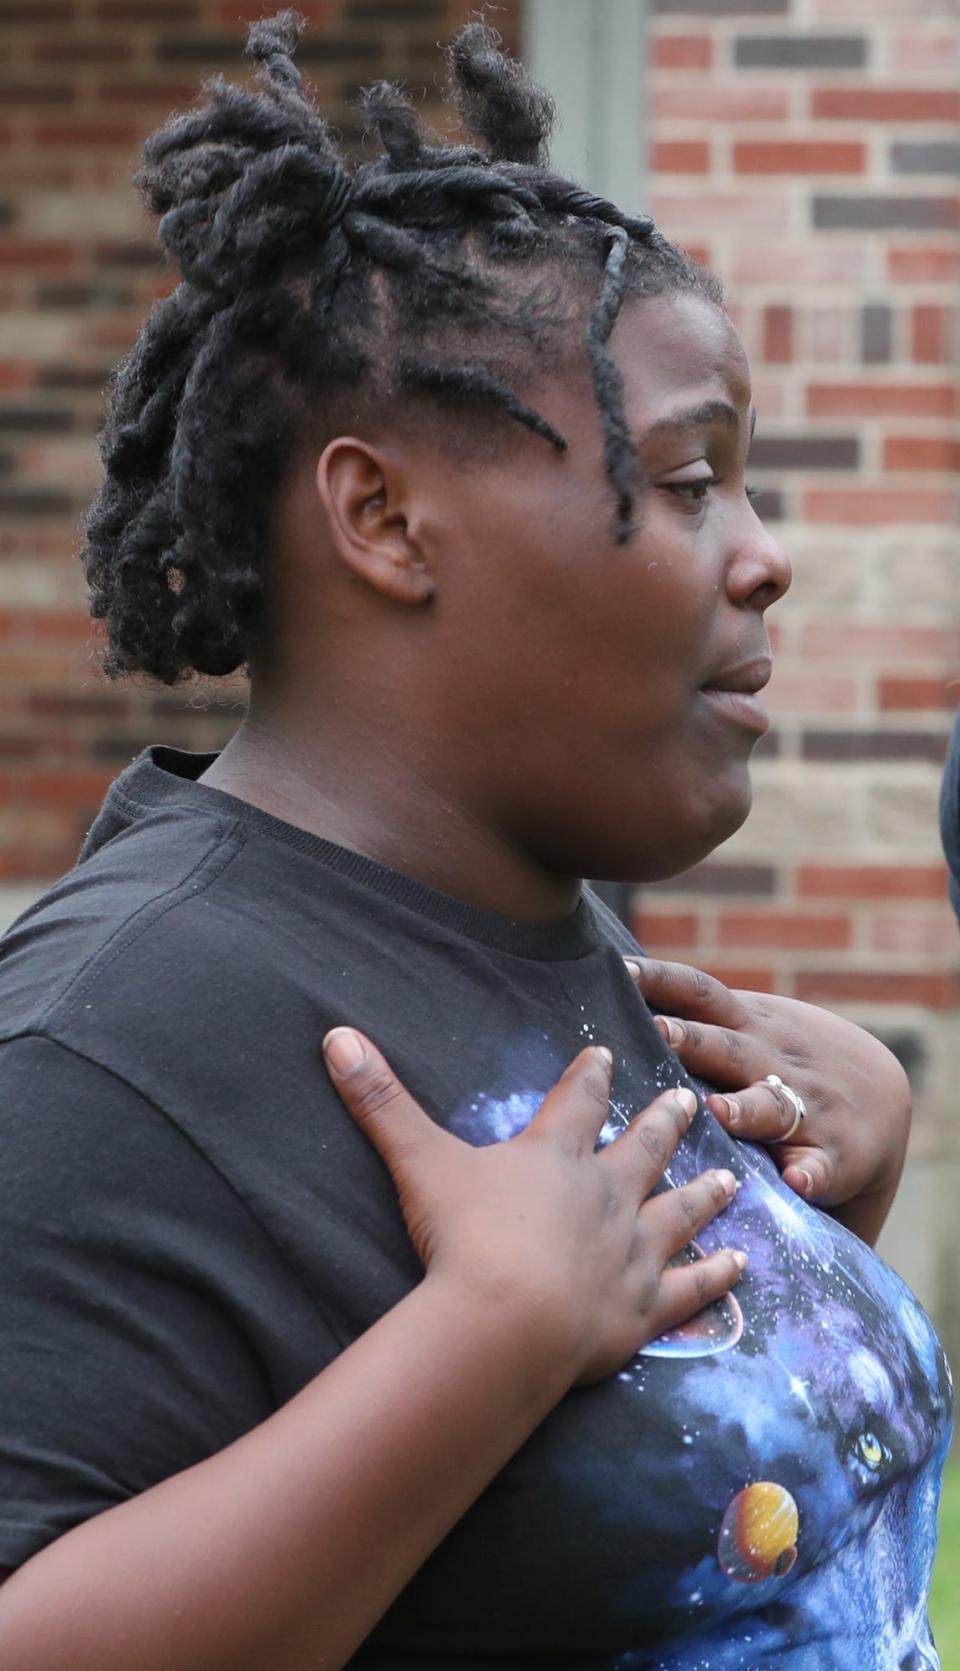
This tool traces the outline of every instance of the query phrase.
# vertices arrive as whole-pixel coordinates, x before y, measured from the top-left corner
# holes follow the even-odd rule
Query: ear
[[[332,540],[340,559],[360,581],[399,603],[418,605],[428,601],[435,591],[436,580],[410,527],[409,508],[410,480],[402,464],[372,445],[353,437],[338,437],[327,445],[316,467],[316,489],[327,514]]]

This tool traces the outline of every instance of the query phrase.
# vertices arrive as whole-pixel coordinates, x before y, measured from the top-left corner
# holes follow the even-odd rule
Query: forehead
[[[748,409],[751,401],[750,371],[743,345],[729,318],[714,304],[698,296],[653,297],[626,304],[612,336],[611,348],[624,380],[624,403],[630,428],[636,436],[678,407],[696,407],[711,399],[722,398],[739,408]]]

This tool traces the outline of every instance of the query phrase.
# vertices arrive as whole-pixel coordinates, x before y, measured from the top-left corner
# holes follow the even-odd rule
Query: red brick
[[[776,981],[773,971],[766,967],[722,964],[704,961],[701,965],[707,973],[713,976],[731,989],[770,993],[776,992],[781,984]]]
[[[135,146],[142,137],[136,125],[111,123],[96,119],[82,120],[76,119],[69,123],[44,123],[36,125],[34,132],[35,141],[42,145],[71,146]]]
[[[215,9],[216,20],[227,28],[237,29],[238,21],[258,21],[264,14],[265,8],[261,0],[221,0]],[[328,21],[330,15],[330,0],[297,0],[296,10],[315,23]],[[502,34],[505,28],[501,17],[496,21]],[[133,5],[139,0],[132,0]]]
[[[76,257],[76,247],[67,243],[49,242],[22,242],[0,241],[0,268],[22,268],[30,270],[65,269],[73,265]]]
[[[677,69],[706,69],[711,67],[713,60],[713,43],[709,37],[692,35],[662,35],[651,42],[650,61],[656,70]]]
[[[717,934],[718,944],[725,947],[760,948],[791,950],[807,949],[840,950],[848,948],[851,942],[851,926],[847,916],[817,916],[806,913],[778,911],[728,913],[720,916]]]
[[[884,443],[883,461],[885,470],[960,472],[960,440],[945,436],[930,436],[889,436]]]
[[[960,250],[953,246],[938,246],[911,245],[890,249],[887,259],[888,276],[893,283],[951,283],[960,277]]]
[[[865,147],[857,142],[776,141],[772,142],[741,142],[734,145],[734,168],[736,172],[750,174],[822,175],[862,173],[865,163]]]
[[[0,612],[0,637],[23,639],[88,639],[95,630],[88,616],[79,605],[74,611],[53,610],[48,612],[24,611],[7,609]]]
[[[198,14],[197,0],[99,0],[96,13],[100,19],[109,22],[126,22],[137,24],[148,22],[163,24],[192,21]],[[236,27],[235,15],[232,21]]]
[[[649,911],[640,911],[632,918],[632,931],[641,944],[654,951],[666,947],[690,949],[697,945],[698,918],[692,913],[673,913]]]
[[[98,805],[114,777],[113,771],[109,769],[83,771],[58,772],[45,775],[33,774],[27,777],[9,773],[0,773],[0,801],[23,801],[38,805],[75,804],[78,808]]]
[[[136,105],[138,111],[148,109],[152,115],[158,109],[168,111],[193,102],[197,93],[197,85],[186,81],[179,83],[126,79],[115,82],[100,82],[97,91],[98,100],[102,104]]]
[[[686,88],[661,87],[653,90],[652,109],[655,120],[677,120],[700,122],[768,122],[786,119],[789,113],[789,99],[786,89],[739,86],[721,87],[696,85]]]
[[[35,378],[35,367],[6,362],[0,362],[0,391],[10,392],[33,386]]]
[[[793,311],[790,307],[776,305],[765,307],[763,314],[763,359],[769,363],[788,363],[793,357]]]
[[[946,382],[923,384],[865,382],[810,384],[807,393],[807,411],[810,416],[953,416],[960,408],[957,391],[953,384]]]
[[[710,148],[705,141],[679,141],[661,141],[654,143],[651,153],[651,166],[654,173],[674,173],[701,174],[710,171]]]
[[[941,305],[919,304],[912,309],[912,351],[914,360],[920,363],[941,364],[949,360],[949,311]]]
[[[960,702],[960,679],[950,680],[946,678],[912,678],[884,677],[878,682],[878,698],[880,710],[888,711],[954,710]]]
[[[832,120],[852,120],[885,123],[915,121],[928,123],[960,121],[960,93],[953,88],[905,87],[890,88],[858,86],[815,88],[812,93],[811,112],[814,117]]]
[[[952,522],[960,508],[957,492],[948,489],[933,491],[904,491],[865,486],[861,488],[808,489],[803,496],[803,515],[812,522],[827,522],[860,526],[907,524],[935,524]]]
[[[936,914],[910,912],[877,915],[871,922],[871,944],[878,951],[900,954],[938,957],[957,953],[960,948],[960,934],[953,912],[946,907]]]
[[[126,42],[99,38],[84,40],[72,36],[57,40],[38,40],[33,46],[33,56],[38,63],[97,64],[129,62],[133,55],[132,45]]]
[[[796,891],[800,898],[863,899],[879,899],[902,898],[946,901],[947,895],[947,873],[944,865],[912,865],[908,863],[883,865],[866,863],[855,865],[801,865],[796,872]]]
[[[949,1009],[960,1003],[960,981],[951,973],[922,973],[906,971],[825,971],[798,971],[795,981],[795,993],[798,998],[816,1003],[839,1004],[851,1003],[912,1004],[935,1009]]]

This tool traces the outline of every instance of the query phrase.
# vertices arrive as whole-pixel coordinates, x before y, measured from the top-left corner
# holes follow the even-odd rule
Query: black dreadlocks
[[[264,565],[276,492],[297,448],[344,421],[406,407],[412,399],[519,422],[561,451],[567,442],[511,385],[518,371],[531,380],[602,275],[586,329],[586,346],[604,434],[606,471],[616,498],[616,538],[630,537],[635,491],[634,452],[623,412],[621,379],[607,345],[624,296],[692,289],[718,299],[714,283],[656,231],[650,218],[630,215],[548,170],[543,157],[554,114],[551,102],[500,49],[500,36],[480,22],[466,26],[448,52],[461,121],[484,148],[428,144],[406,95],[384,82],[363,94],[363,109],[385,154],[349,172],[304,88],[292,57],[303,23],[286,11],[251,27],[247,50],[259,63],[260,95],[214,79],[204,106],[170,120],[147,141],[137,185],[159,224],[159,241],[178,261],[183,281],[154,310],[114,384],[112,408],[100,443],[106,478],[87,516],[83,555],[93,615],[108,624],[107,672],[145,672],[169,684],[190,673],[228,674],[251,658],[264,623]]]

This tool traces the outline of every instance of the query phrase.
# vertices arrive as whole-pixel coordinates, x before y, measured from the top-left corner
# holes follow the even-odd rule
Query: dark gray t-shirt
[[[420,1275],[385,1168],[343,1110],[320,1065],[319,1042],[331,1024],[348,1021],[368,1031],[430,1114],[473,1143],[496,1142],[523,1128],[565,1065],[587,1040],[608,1043],[616,1059],[608,1142],[656,1091],[683,1078],[621,964],[633,940],[588,894],[570,920],[531,927],[467,907],[196,782],[208,760],[151,750],[113,787],[77,868],[8,932],[0,961],[0,1563],[15,1566],[68,1528],[214,1452],[268,1416],[408,1290]],[[790,1195],[764,1153],[735,1144],[702,1109],[666,1176],[669,1188],[711,1165],[732,1165],[742,1184],[733,1206],[698,1241],[745,1246],[752,1263],[735,1297],[648,1348],[603,1385],[570,1393],[411,1582],[356,1662],[368,1671],[526,1671],[564,1665],[572,1671],[877,1671],[937,1664],[924,1608],[952,1401],[944,1358],[926,1316],[884,1262],[830,1219]]]

